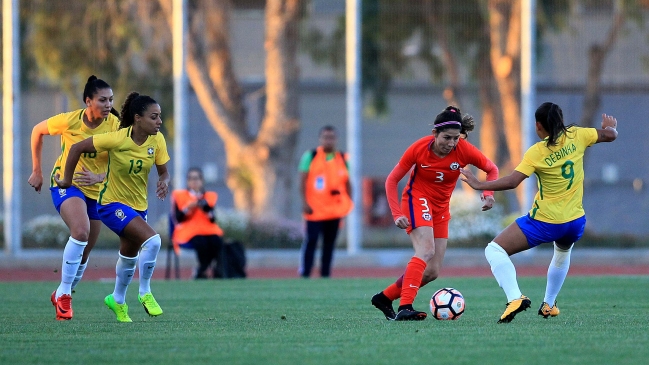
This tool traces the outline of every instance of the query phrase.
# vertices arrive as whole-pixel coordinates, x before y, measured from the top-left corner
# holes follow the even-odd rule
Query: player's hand
[[[608,127],[615,129],[617,128],[617,119],[612,116],[606,114],[602,114],[602,129],[604,129]]]
[[[70,179],[66,178],[62,180],[58,180],[60,179],[60,174],[56,174],[53,178],[58,187],[62,189],[66,189],[68,188],[72,185]]]
[[[483,202],[482,211],[486,211],[492,209],[493,205],[494,205],[495,201],[494,197],[491,195],[485,196],[481,194],[481,199]]]
[[[313,214],[313,209],[306,203],[304,203],[302,209],[303,213],[308,215]]]
[[[82,166],[82,172],[76,172],[73,181],[77,183],[78,186],[90,186],[104,181],[105,175],[104,173],[100,174],[96,174]]]
[[[40,193],[43,181],[43,179],[42,172],[38,171],[39,172],[32,172],[28,180],[29,185],[33,187],[34,188],[36,192]]]
[[[156,195],[160,200],[164,200],[166,197],[168,193],[168,186],[169,186],[168,182],[159,180],[157,183],[156,194]]]
[[[408,220],[405,216],[399,216],[395,221],[395,225],[400,228],[402,229],[406,229],[410,224]]]
[[[478,190],[480,190],[477,186],[480,182],[470,170],[471,169],[460,168],[460,172],[462,175],[459,179],[465,182],[472,188]]]

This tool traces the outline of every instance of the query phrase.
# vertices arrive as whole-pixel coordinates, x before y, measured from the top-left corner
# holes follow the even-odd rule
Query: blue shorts
[[[57,187],[51,187],[50,190],[53,203],[57,211],[60,215],[60,208],[63,202],[68,199],[72,197],[78,197],[83,200],[84,200],[87,206],[87,214],[90,220],[101,220],[97,211],[97,201],[84,195],[82,191],[74,186],[72,186],[66,189],[61,189]]]
[[[143,211],[138,211],[124,204],[117,202],[104,205],[98,205],[97,209],[102,222],[110,229],[118,235],[121,236],[124,229],[128,224],[131,221],[138,216],[142,217],[146,223],[147,219],[147,210]]]
[[[543,243],[550,242],[555,242],[561,246],[568,246],[577,241],[581,238],[584,232],[586,221],[585,215],[572,221],[564,223],[558,224],[547,223],[532,219],[529,214],[516,219],[516,222],[526,237],[530,247],[535,247]]]

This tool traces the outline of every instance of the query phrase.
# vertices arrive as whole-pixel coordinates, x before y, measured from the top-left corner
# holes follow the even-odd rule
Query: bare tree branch
[[[595,115],[601,104],[601,78],[603,71],[605,61],[617,40],[619,33],[626,21],[626,16],[622,9],[617,11],[614,18],[606,38],[602,44],[594,44],[589,48],[588,67],[585,95],[582,110],[582,115],[580,123],[581,126],[590,127],[596,126],[597,120]]]

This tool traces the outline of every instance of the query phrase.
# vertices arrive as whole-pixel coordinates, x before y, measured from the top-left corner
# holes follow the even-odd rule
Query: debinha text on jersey
[[[556,162],[569,155],[573,153],[577,150],[577,148],[574,143],[573,144],[566,146],[562,147],[560,150],[553,152],[544,159],[545,163],[549,166],[551,166]]]

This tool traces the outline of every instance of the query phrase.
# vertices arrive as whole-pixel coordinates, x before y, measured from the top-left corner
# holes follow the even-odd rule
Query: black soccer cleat
[[[397,321],[416,321],[425,320],[427,316],[427,313],[419,311],[407,309],[403,309],[399,311],[394,320]]]
[[[371,301],[372,305],[381,311],[385,316],[387,320],[395,320],[396,314],[393,308],[392,303],[383,293],[384,292],[379,292],[372,297]]]

